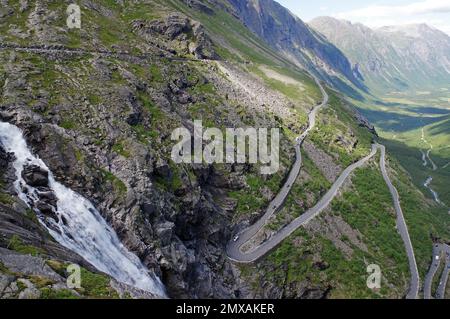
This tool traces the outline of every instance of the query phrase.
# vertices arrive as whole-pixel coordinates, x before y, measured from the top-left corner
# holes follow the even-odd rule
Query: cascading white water
[[[118,281],[152,293],[165,298],[165,289],[158,277],[150,273],[137,257],[125,248],[114,231],[106,222],[95,207],[85,198],[61,184],[55,181],[54,176],[43,161],[31,153],[20,129],[8,123],[0,122],[0,141],[7,152],[15,153],[15,160],[13,164],[16,171],[15,187],[21,199],[31,207],[39,198],[39,190],[26,184],[22,176],[25,165],[36,165],[49,172],[49,187],[57,197],[57,207],[54,212],[59,220],[47,219],[45,223],[40,215],[40,220],[57,242],[69,249],[77,253],[99,270],[110,275]],[[49,228],[47,222],[51,224]]]
[[[432,177],[428,177],[428,178],[424,184],[424,188],[425,186],[433,195],[435,202],[439,204],[442,204],[441,199],[440,201],[439,196],[437,192],[433,190],[430,186],[433,180],[433,178]]]

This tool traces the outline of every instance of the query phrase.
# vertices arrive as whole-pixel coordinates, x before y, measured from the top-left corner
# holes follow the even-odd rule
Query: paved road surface
[[[317,112],[328,103],[329,97],[327,93],[317,78],[314,79],[321,90],[323,97],[322,103],[314,107],[309,114],[309,121],[308,128],[304,131],[302,135],[297,138],[295,146],[296,158],[288,177],[285,183],[277,195],[269,205],[263,217],[261,218],[254,224],[239,234],[239,240],[235,242],[230,242],[227,249],[230,259],[240,262],[245,262],[245,259],[240,258],[240,247],[252,238],[259,230],[263,228],[272,215],[278,211],[281,208],[290,192],[300,172],[302,164],[301,147],[309,132],[315,127]],[[253,261],[263,256],[263,254],[257,258],[250,261]]]
[[[236,242],[233,241],[229,243],[227,250],[229,258],[240,263],[250,263],[255,261],[264,256],[277,246],[299,228],[307,223],[321,213],[331,203],[346,180],[354,170],[361,167],[377,153],[377,146],[373,145],[371,153],[360,161],[351,165],[343,172],[322,199],[317,204],[277,233],[267,241],[249,252],[243,253],[240,248],[251,239],[265,224],[267,220],[266,215],[262,218],[254,225],[240,233],[239,238]]]
[[[334,198],[345,181],[354,170],[362,166],[377,153],[377,146],[373,145],[371,154],[346,169],[336,181],[331,188],[319,202],[312,208],[284,228],[267,241],[259,246],[248,252],[244,253],[241,250],[242,246],[250,240],[264,227],[271,216],[281,208],[293,185],[299,174],[302,165],[301,150],[301,146],[308,134],[315,126],[317,112],[328,103],[328,95],[320,83],[316,78],[316,81],[320,88],[323,95],[323,100],[321,104],[313,108],[309,115],[309,125],[306,131],[302,135],[297,138],[297,142],[295,146],[296,154],[296,160],[284,186],[268,207],[264,216],[251,226],[239,233],[236,241],[230,241],[227,248],[227,252],[230,259],[240,263],[251,263],[263,257],[300,227],[307,223],[314,218],[328,206]]]
[[[371,154],[346,169],[320,201],[316,205],[272,237],[272,238],[255,249],[247,253],[242,253],[240,248],[254,236],[264,226],[271,216],[281,208],[300,172],[302,163],[301,152],[301,147],[308,134],[315,126],[317,112],[328,103],[329,97],[319,80],[314,78],[319,87],[323,95],[323,100],[321,104],[314,107],[309,115],[309,126],[302,135],[297,138],[295,148],[296,156],[296,160],[289,174],[287,181],[278,194],[269,206],[264,216],[257,222],[239,234],[239,239],[229,243],[227,250],[229,258],[237,262],[247,263],[255,261],[265,255],[279,244],[296,230],[307,223],[314,218],[328,206],[337,194],[338,191],[345,181],[354,170],[362,166],[377,153],[377,148],[382,149],[382,168],[383,174],[393,196],[394,202],[398,217],[397,224],[401,235],[404,241],[410,263],[411,274],[411,290],[407,297],[416,298],[418,293],[418,285],[419,279],[413,251],[408,232],[399,201],[399,197],[397,192],[390,181],[384,165],[385,159],[385,150],[384,146],[378,145],[373,145]],[[34,52],[39,53],[55,53],[80,54],[93,53],[120,56],[127,56],[134,57],[131,53],[125,52],[99,51],[91,51],[80,49],[73,49],[62,47],[23,46],[0,43],[0,49],[10,49],[18,51]],[[169,57],[169,59],[178,60],[188,60],[175,57]],[[141,56],[134,56],[137,58],[148,58],[145,54]],[[448,268],[447,273],[442,274],[448,276]]]
[[[431,158],[431,153],[433,150],[433,145],[429,142],[428,141],[425,137],[425,132],[423,127],[422,130],[422,134],[421,141],[422,139],[423,143],[428,144],[430,148],[428,149],[426,153],[426,157],[427,157],[432,166],[433,171],[435,171],[439,168],[437,166]]]
[[[445,293],[448,280],[450,271],[450,256],[447,251],[446,256],[446,260],[445,267],[442,274],[438,288],[436,294],[436,298],[439,299],[445,299]]]
[[[424,299],[432,299],[432,285],[433,279],[439,267],[441,258],[441,246],[440,244],[436,244],[433,248],[432,262],[429,270],[425,278],[424,283]]]
[[[425,168],[428,164],[426,157],[426,153],[422,150],[420,150],[422,157],[423,165]]]
[[[166,59],[170,61],[176,61],[185,62],[189,61],[194,62],[209,61],[205,59],[203,60],[192,58],[185,58],[177,57],[172,53],[154,45],[152,46],[160,53],[150,53],[134,54],[127,51],[96,50],[92,50],[72,48],[60,45],[34,45],[24,46],[16,44],[0,42],[0,50],[11,50],[19,52],[24,52],[40,54],[59,54],[76,55],[97,54],[105,56],[120,58],[127,58],[142,59],[146,60],[152,58],[158,57]]]
[[[445,298],[445,291],[448,279],[450,267],[450,246],[443,244],[435,244],[433,248],[433,257],[431,265],[424,282],[424,299],[432,299],[432,288],[433,280],[436,274],[443,259],[446,260],[446,264],[440,280],[439,286],[436,293],[436,298],[441,299]]]
[[[379,148],[381,151],[380,164],[383,177],[392,195],[395,210],[397,214],[397,227],[405,246],[409,262],[411,276],[410,289],[407,295],[407,299],[416,299],[418,295],[420,281],[414,252],[401,206],[398,192],[392,183],[388,175],[386,167],[386,151],[384,146],[379,144],[372,145],[372,151],[368,156],[351,165],[342,173],[322,199],[313,207],[278,232],[265,242],[249,251],[242,253],[241,247],[248,242],[264,227],[271,216],[281,208],[293,185],[298,176],[302,164],[301,151],[301,147],[309,132],[314,128],[317,113],[319,109],[328,103],[328,95],[318,80],[316,79],[324,97],[322,104],[315,107],[309,115],[309,127],[297,140],[295,147],[296,153],[296,160],[285,184],[279,193],[270,204],[263,217],[254,224],[241,232],[227,245],[227,253],[230,259],[236,262],[243,263],[251,263],[256,261],[264,256],[279,245],[283,241],[299,228],[307,223],[319,214],[331,203],[346,180],[354,170],[361,167],[376,154]]]
[[[400,203],[399,195],[397,189],[393,185],[388,175],[386,167],[386,151],[383,145],[377,144],[381,151],[380,165],[383,177],[391,193],[393,199],[394,205],[395,210],[397,214],[397,228],[404,243],[406,250],[409,262],[409,266],[411,275],[410,285],[410,289],[407,295],[407,299],[417,299],[419,290],[419,283],[420,279],[418,271],[414,252],[410,238],[408,228],[405,221],[402,209]]]

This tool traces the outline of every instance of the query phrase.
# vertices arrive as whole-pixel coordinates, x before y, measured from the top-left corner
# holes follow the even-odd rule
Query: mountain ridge
[[[382,96],[395,90],[406,91],[420,90],[425,88],[444,87],[450,80],[450,37],[441,31],[423,24],[416,25],[394,26],[373,29],[358,23],[354,23],[329,17],[319,17],[309,22],[310,26],[322,34],[331,42],[340,48],[353,63],[357,64],[369,88],[375,93]]]
[[[36,1],[9,2],[0,26],[5,45],[0,47],[0,118],[20,128],[30,147],[45,163],[58,181],[91,201],[120,238],[121,242],[161,279],[170,298],[403,298],[409,286],[407,256],[396,227],[391,198],[375,160],[356,171],[326,211],[280,244],[278,248],[250,267],[236,265],[226,256],[226,245],[241,229],[257,220],[280,190],[296,155],[294,147],[296,137],[305,132],[311,108],[321,102],[320,88],[304,68],[348,85],[349,80],[315,56],[314,51],[302,51],[295,59],[269,43],[243,24],[242,19],[226,0],[137,0],[132,2],[79,0],[84,19],[82,30],[68,30],[65,25],[66,3],[42,0]],[[78,260],[66,253],[48,252],[49,246],[40,240],[54,242],[41,226],[42,236],[30,236],[40,224],[38,218],[54,218],[48,206],[56,205],[50,195],[43,199],[44,209],[33,210],[18,198],[11,183],[15,182],[11,156],[0,149],[0,233],[0,262],[1,298],[16,298],[32,291],[34,297],[116,298],[129,296],[111,287],[109,277],[104,275],[92,285],[92,275],[83,270],[83,290],[65,290],[66,263]],[[368,154],[376,132],[344,94],[324,85],[329,98],[328,105],[317,114],[316,125],[305,142],[302,172],[292,185],[284,204],[256,240],[262,241],[316,204],[344,169]],[[175,164],[171,158],[173,130],[180,127],[192,128],[194,120],[201,120],[209,127],[231,127],[280,128],[280,171],[270,176],[262,176],[257,165]],[[421,274],[428,268],[433,238],[448,239],[447,219],[412,183],[407,174],[391,156],[387,168],[400,194]],[[17,270],[9,255],[37,254],[39,259],[55,266],[54,258],[62,261],[55,269],[61,278],[56,285]],[[343,54],[306,25],[304,44],[329,51],[320,53],[332,63]],[[366,288],[367,263],[375,263],[383,267],[383,289],[375,291]],[[270,23],[277,23],[270,11],[266,16]],[[281,40],[282,27],[273,35]],[[318,64],[326,70],[314,70]]]
[[[242,22],[251,30],[268,43],[272,47],[284,53],[290,60],[302,65],[314,73],[317,72],[323,78],[325,78],[339,87],[343,87],[345,85],[339,76],[343,76],[349,82],[363,90],[365,89],[358,78],[358,74],[346,57],[336,46],[324,40],[321,35],[312,30],[308,25],[283,6],[272,0],[227,0],[233,6]]]

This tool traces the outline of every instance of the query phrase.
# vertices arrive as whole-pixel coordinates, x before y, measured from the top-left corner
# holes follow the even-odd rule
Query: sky
[[[289,9],[295,14],[303,20],[307,22],[316,17],[321,16],[330,16],[355,22],[359,22],[373,28],[390,25],[408,24],[415,23],[426,23],[445,32],[450,35],[450,0],[313,0],[275,0]]]

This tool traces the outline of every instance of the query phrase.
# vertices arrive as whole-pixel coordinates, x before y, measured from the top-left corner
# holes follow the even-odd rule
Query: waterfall
[[[432,177],[428,177],[428,178],[424,184],[424,188],[425,186],[432,194],[436,203],[441,204],[443,204],[439,198],[439,196],[437,192],[433,190],[430,186],[433,180],[433,178]]]
[[[114,230],[110,227],[90,201],[56,181],[52,173],[41,159],[31,153],[20,129],[8,123],[0,122],[0,141],[7,152],[14,153],[15,159],[13,165],[15,169],[17,178],[14,185],[20,199],[26,203],[37,212],[41,223],[46,227],[53,238],[63,246],[77,253],[99,270],[109,275],[118,281],[165,298],[165,289],[159,278],[148,271],[138,258],[124,247]],[[23,170],[31,165],[37,166],[48,173],[48,185],[45,189],[29,186],[22,176]],[[43,193],[51,193],[56,203],[56,207],[51,208],[53,218],[42,214],[36,207]]]

